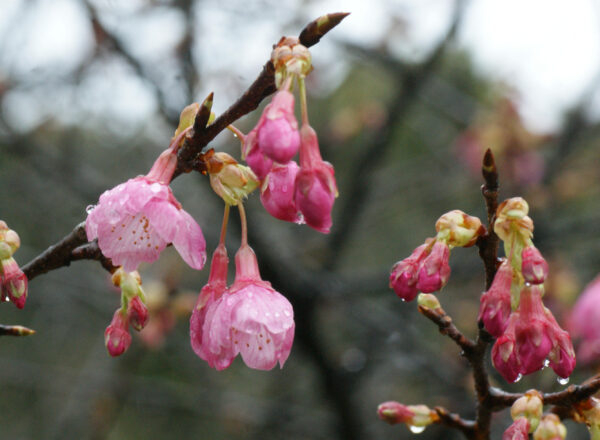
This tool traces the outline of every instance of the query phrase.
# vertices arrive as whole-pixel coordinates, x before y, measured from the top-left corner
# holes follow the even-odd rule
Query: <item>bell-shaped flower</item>
[[[233,351],[231,343],[225,343],[223,346],[219,344],[210,344],[211,330],[215,309],[218,302],[227,287],[227,279],[228,261],[227,251],[224,245],[220,244],[213,253],[209,278],[207,283],[201,290],[197,302],[190,319],[190,338],[192,347],[195,353],[212,367],[221,370],[227,368],[231,363],[236,355]],[[208,347],[211,346],[212,350]]]
[[[440,290],[447,283],[451,270],[448,263],[449,259],[449,247],[444,241],[436,240],[434,243],[428,256],[423,260],[418,273],[416,288],[420,291],[426,293],[434,292]]]
[[[14,303],[17,308],[22,309],[26,302],[28,291],[28,281],[26,276],[19,267],[16,261],[11,257],[0,260],[2,288],[3,297],[7,298]]]
[[[293,94],[286,90],[280,90],[274,95],[270,104],[265,107],[257,133],[258,144],[261,152],[273,161],[284,164],[290,161],[296,154],[300,146],[300,135],[298,129],[298,124],[294,112],[294,98]]]
[[[148,321],[149,315],[147,307],[139,296],[135,296],[129,301],[127,317],[131,325],[135,330],[140,331],[145,327]]]
[[[208,329],[209,317],[208,315],[202,332],[208,332],[208,349],[214,353],[232,350],[234,355],[240,354],[247,366],[262,370],[270,370],[279,362],[281,368],[289,356],[293,340],[295,327],[292,306],[286,298],[272,288],[270,283],[261,280],[255,255],[249,246],[243,244],[236,254],[236,276],[234,284],[221,296],[216,305]]]
[[[323,233],[328,233],[332,224],[331,212],[335,199],[338,195],[333,166],[327,162],[323,161],[320,154],[316,132],[306,123],[301,129],[300,171],[297,176],[295,186],[295,197],[296,205],[303,216],[306,223],[311,227]]]
[[[522,252],[522,273],[525,281],[531,284],[543,284],[548,274],[548,265],[544,258],[536,247],[532,245],[524,248]]]
[[[131,343],[131,336],[128,329],[129,323],[126,314],[122,309],[118,309],[114,315],[111,324],[106,328],[104,336],[105,344],[109,354],[114,357],[121,355],[128,349]]]
[[[395,292],[398,297],[405,301],[412,301],[417,295],[420,290],[416,287],[419,268],[423,260],[428,254],[430,246],[426,243],[416,248],[410,256],[396,263],[392,268],[389,280],[389,285]]]
[[[511,303],[510,292],[513,275],[512,267],[506,259],[498,269],[489,290],[483,293],[480,299],[480,307],[478,320],[483,322],[485,329],[493,336],[497,338],[503,334],[507,326],[509,317],[511,310]]]
[[[281,220],[293,222],[299,222],[301,217],[299,215],[294,196],[295,182],[299,169],[298,165],[295,161],[291,161],[284,165],[275,164],[264,180],[261,189],[261,201],[266,210],[274,217]]]
[[[89,214],[86,221],[86,231],[88,240],[98,239],[98,245],[105,256],[111,259],[113,265],[122,266],[126,272],[134,271],[141,262],[154,262],[168,243],[172,243],[187,264],[196,269],[201,269],[206,261],[205,241],[199,225],[181,206],[175,198],[169,186],[177,161],[176,155],[173,150],[169,149],[161,154],[148,174],[131,179],[102,194],[97,205],[88,209]],[[179,137],[173,141],[172,146],[178,145]],[[182,131],[180,138],[186,133]]]
[[[257,132],[262,120],[264,116],[263,114],[256,127],[247,134],[243,142],[242,151],[242,157],[258,178],[258,179],[262,181],[270,171],[273,165],[273,161],[262,152],[258,144]]]
[[[496,369],[508,382],[512,383],[519,379],[521,372],[521,367],[516,345],[515,327],[517,322],[520,318],[518,312],[512,312],[506,330],[496,341],[493,347],[491,356],[493,364]]]

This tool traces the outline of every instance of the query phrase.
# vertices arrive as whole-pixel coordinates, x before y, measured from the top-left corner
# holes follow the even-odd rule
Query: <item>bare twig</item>
[[[451,413],[446,409],[442,407],[438,406],[434,408],[439,418],[439,419],[436,423],[461,431],[467,438],[474,438],[475,432],[475,421],[466,420],[462,419],[458,414]]]

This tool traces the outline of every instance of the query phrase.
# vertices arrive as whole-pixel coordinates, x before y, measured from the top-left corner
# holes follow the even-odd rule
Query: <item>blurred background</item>
[[[311,50],[315,69],[309,78],[309,116],[319,135],[323,157],[335,165],[339,189],[331,235],[325,236],[307,227],[276,221],[265,212],[256,193],[249,198],[250,243],[258,254],[262,275],[294,303],[297,339],[284,369],[265,372],[247,369],[239,359],[223,373],[212,370],[190,350],[188,320],[197,294],[209,271],[193,271],[169,248],[157,263],[140,267],[152,313],[150,325],[135,337],[129,352],[114,360],[107,355],[102,335],[120,301],[106,273],[97,262],[80,262],[32,280],[26,309],[18,312],[11,303],[0,306],[0,322],[34,327],[38,334],[27,338],[2,338],[0,354],[0,439],[133,439],[137,438],[274,439],[407,439],[415,436],[403,426],[389,426],[377,419],[376,406],[385,400],[441,405],[468,418],[474,418],[473,385],[468,367],[455,345],[417,312],[415,303],[402,303],[388,287],[389,268],[433,234],[436,218],[454,208],[485,219],[480,172],[481,155],[489,146],[497,157],[502,199],[519,195],[528,200],[535,225],[535,243],[552,265],[546,300],[563,326],[578,295],[599,271],[600,159],[600,9],[597,1],[525,1],[375,0],[371,1],[233,0],[2,0],[0,10],[0,217],[21,235],[22,246],[15,256],[22,265],[72,230],[103,191],[146,171],[169,142],[182,107],[215,92],[213,111],[222,112],[253,82],[281,35],[297,35],[306,23],[327,12],[348,11],[353,13]],[[484,284],[483,268],[475,249],[455,249],[451,257],[452,277],[438,299],[468,336],[475,336],[478,299]],[[207,178],[195,173],[173,181],[174,194],[203,227],[210,252],[217,244],[223,205],[211,192]],[[509,386],[492,370],[492,382],[513,391],[561,389],[552,371],[542,371]],[[239,142],[224,132],[210,146],[239,158]],[[456,439],[458,434],[433,425],[418,437],[425,439]],[[492,438],[497,438],[510,421],[506,411],[494,418]],[[579,382],[595,371],[595,365],[579,365],[570,381]],[[235,221],[227,238],[231,255],[240,243]],[[247,133],[259,117],[257,110],[236,124]],[[585,438],[581,427],[567,421],[571,438]]]

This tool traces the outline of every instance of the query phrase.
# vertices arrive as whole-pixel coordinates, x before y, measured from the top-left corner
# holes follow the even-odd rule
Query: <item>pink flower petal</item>
[[[192,216],[181,208],[179,211],[179,219],[177,223],[177,231],[175,236],[172,241],[174,246],[177,250],[185,262],[193,268],[198,270],[202,269],[206,261],[206,243],[201,229]]]

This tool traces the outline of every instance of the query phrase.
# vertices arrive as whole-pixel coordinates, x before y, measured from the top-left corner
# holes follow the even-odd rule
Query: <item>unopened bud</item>
[[[118,356],[125,352],[129,347],[131,343],[131,336],[128,330],[128,320],[122,310],[118,309],[114,315],[111,324],[106,328],[104,337],[105,339],[105,345],[110,355],[114,357]]]
[[[271,54],[271,60],[275,68],[275,78],[277,89],[281,86],[285,78],[292,74],[302,77],[306,76],[312,70],[311,55],[308,49],[299,42],[298,38],[294,37],[283,37],[274,48]]]
[[[482,224],[479,218],[470,216],[459,210],[453,210],[441,216],[437,221],[435,226],[438,233],[437,238],[446,241],[450,247],[469,247],[475,244],[477,238],[485,233],[485,229]]]
[[[13,230],[7,228],[0,230],[0,259],[6,259],[11,257],[16,251],[20,246],[20,239],[17,233]]]
[[[417,298],[418,304],[419,306],[427,308],[433,310],[441,309],[441,306],[436,296],[432,294],[420,293]]]
[[[175,138],[186,129],[193,126],[196,116],[200,109],[200,105],[197,103],[192,103],[183,109],[180,114],[179,123],[174,135],[174,139]],[[183,142],[184,138],[180,141]]]
[[[530,390],[525,393],[525,395],[514,402],[511,408],[511,416],[515,421],[519,418],[525,418],[529,421],[530,427],[530,432],[533,432],[539,424],[543,410],[543,402],[541,394],[536,390]]]
[[[241,202],[253,191],[260,185],[259,180],[250,167],[239,164],[230,154],[220,152],[216,153],[211,154],[209,152],[205,157],[211,185],[214,191],[229,205],[236,206]]]
[[[447,283],[451,270],[448,263],[449,259],[449,247],[444,241],[436,241],[431,249],[430,253],[423,261],[420,267],[416,286],[419,291],[426,293],[430,293],[441,289]]]
[[[503,201],[498,207],[496,213],[496,219],[494,223],[494,230],[499,237],[506,242],[509,238],[510,234],[516,230],[525,240],[530,240],[533,234],[533,222],[528,215],[529,208],[527,203],[522,197],[516,197]]]
[[[525,281],[534,284],[543,284],[548,274],[548,265],[547,263],[539,251],[535,246],[528,246],[522,250],[522,271]]]
[[[413,417],[407,422],[410,426],[418,427],[425,427],[437,421],[439,417],[436,412],[425,405],[411,405],[407,408],[414,413]]]
[[[390,401],[382,403],[378,407],[377,412],[380,419],[390,424],[406,423],[414,417],[414,413],[406,406],[394,401]]]
[[[127,315],[129,322],[135,330],[139,331],[143,329],[148,321],[148,310],[146,306],[142,300],[139,296],[134,296],[129,302]]]
[[[11,257],[0,261],[1,263],[3,276],[2,283],[2,290],[3,296],[8,298],[14,303],[17,308],[22,309],[24,306],[27,298],[28,282],[26,275],[23,273],[14,259]]]
[[[528,420],[525,418],[518,418],[511,424],[503,434],[502,440],[528,440],[529,438],[530,425]]]
[[[543,417],[533,435],[533,440],[565,440],[567,432],[565,426],[561,423],[560,419],[557,415],[553,414],[548,414]]]

